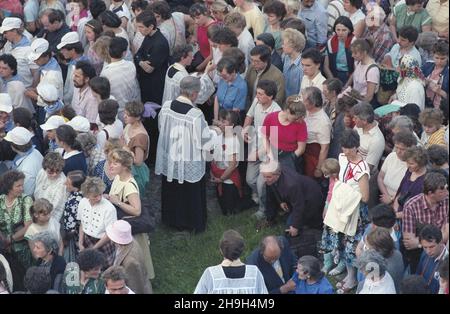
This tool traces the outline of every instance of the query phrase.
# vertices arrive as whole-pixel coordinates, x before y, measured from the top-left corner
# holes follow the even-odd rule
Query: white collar
[[[271,110],[275,105],[276,104],[278,104],[273,100],[269,106],[265,109],[263,109],[262,104],[258,102],[256,103],[260,105],[262,110],[260,110],[264,113],[268,113],[270,109]]]
[[[435,262],[439,262],[443,260],[448,254],[449,253],[447,248],[444,244],[444,248],[437,258],[436,257]]]
[[[80,151],[76,150],[69,152],[68,153],[64,151],[63,152],[63,159],[69,159],[69,158],[78,154],[81,153]]]
[[[181,64],[177,62],[173,64],[173,68],[174,68],[180,71],[188,73],[187,72],[186,67]]]
[[[188,98],[184,96],[181,95],[177,97],[176,100],[180,102],[188,104],[192,106],[194,106],[191,100]]]
[[[224,267],[228,267],[232,266],[234,267],[246,265],[244,263],[243,264],[239,258],[233,261],[230,260],[225,258],[220,265]]]

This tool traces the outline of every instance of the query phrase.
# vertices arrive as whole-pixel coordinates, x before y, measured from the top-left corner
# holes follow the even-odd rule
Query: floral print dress
[[[75,261],[78,250],[77,245],[79,238],[79,232],[80,222],[77,218],[78,205],[81,200],[83,196],[81,192],[76,191],[70,193],[64,207],[63,220],[63,227],[65,235],[65,244],[64,257],[67,262]]]
[[[10,210],[7,209],[6,202],[6,195],[0,195],[0,231],[4,236],[9,237],[15,233],[14,226],[25,222],[29,222],[32,220],[30,215],[29,210],[33,202],[32,197],[23,195],[15,199],[13,206]],[[12,245],[12,254],[16,256],[18,261],[25,270],[31,266],[32,266],[32,257],[27,240],[15,242]]]

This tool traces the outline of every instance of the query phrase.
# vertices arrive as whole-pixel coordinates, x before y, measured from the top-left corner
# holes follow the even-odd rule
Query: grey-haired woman
[[[302,256],[298,261],[297,268],[291,280],[295,283],[295,294],[333,294],[333,288],[330,283],[321,270],[321,264],[319,260],[315,257],[311,256]]]
[[[47,231],[44,231],[33,236],[32,240],[32,251],[33,257],[37,260],[38,266],[43,267],[48,267],[50,272],[52,285],[52,289],[58,290],[61,284],[62,278],[66,265],[66,263],[63,257],[58,255],[59,247],[58,241],[53,234]]]
[[[396,294],[394,282],[390,274],[386,271],[387,265],[385,258],[379,253],[374,250],[369,250],[362,253],[357,262],[358,269],[365,275],[365,279],[362,290],[358,294]]]

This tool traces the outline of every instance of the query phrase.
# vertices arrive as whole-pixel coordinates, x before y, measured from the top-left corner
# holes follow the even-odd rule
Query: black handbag
[[[115,205],[117,212],[117,218],[120,219],[127,221],[131,226],[132,234],[134,235],[135,234],[148,233],[152,231],[152,226],[150,216],[147,209],[144,207],[141,208],[141,214],[138,216],[130,216],[125,213],[122,209]]]
[[[399,196],[397,201],[399,205],[403,208],[405,204],[411,197],[409,194],[409,192],[403,195]]]
[[[131,226],[132,235],[136,234],[147,233],[151,232],[153,228],[152,226],[150,214],[147,208],[141,205],[141,214],[138,216],[131,216],[123,211],[119,206],[115,205],[117,213],[117,219],[127,221]],[[133,182],[131,182],[135,187],[139,190]],[[123,203],[129,204],[127,201]]]

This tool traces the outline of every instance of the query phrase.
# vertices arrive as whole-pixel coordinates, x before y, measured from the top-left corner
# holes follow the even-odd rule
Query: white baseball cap
[[[48,102],[53,102],[57,101],[59,96],[57,88],[53,85],[48,83],[43,82],[45,83],[41,83],[35,88],[37,89],[37,93],[43,101]],[[43,104],[44,107],[47,104]]]
[[[4,112],[9,113],[13,110],[12,101],[10,95],[7,93],[0,93],[0,111]]]
[[[63,48],[64,46],[76,43],[81,41],[77,32],[68,32],[70,33],[66,33],[61,39],[61,42],[57,45],[57,49],[59,50]]]
[[[60,126],[66,123],[63,117],[58,115],[52,115],[54,116],[50,116],[44,124],[40,125],[41,129],[45,131],[57,129]]]
[[[24,145],[28,144],[31,140],[33,136],[31,132],[26,129],[22,127],[16,127],[7,133],[4,139],[17,145]]]
[[[86,133],[90,131],[90,123],[88,119],[82,116],[76,116],[66,123],[66,124],[70,126],[76,131],[82,133]]]
[[[29,56],[29,60],[33,62],[35,61],[44,53],[49,49],[49,43],[46,39],[40,38],[38,38],[34,40],[31,45],[31,50],[32,50]]]
[[[13,29],[20,29],[22,26],[22,20],[16,17],[6,17],[3,21],[1,26],[0,28],[0,32],[2,35],[5,31],[9,31]]]

